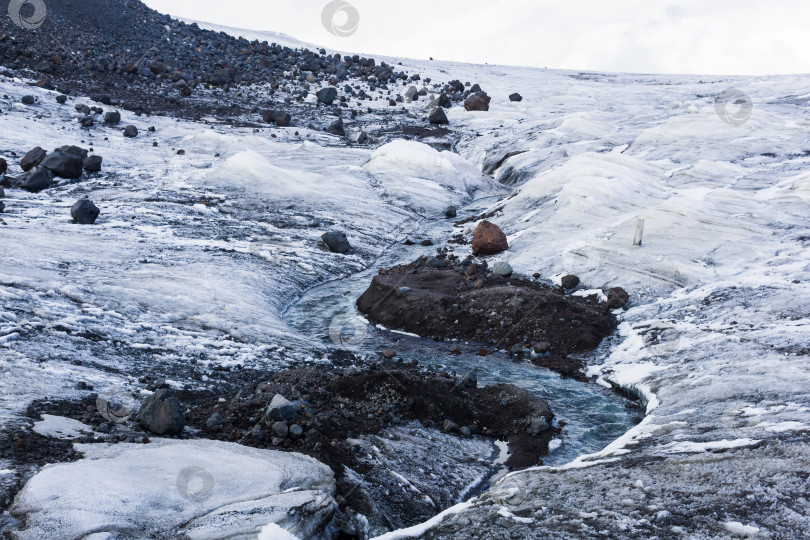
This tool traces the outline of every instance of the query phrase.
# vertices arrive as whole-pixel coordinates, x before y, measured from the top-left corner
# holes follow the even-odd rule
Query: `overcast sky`
[[[322,25],[322,13],[329,0],[144,0],[150,6],[164,13],[241,28],[282,32],[306,42],[341,51],[423,59],[445,60],[569,69],[655,73],[734,74],[810,73],[810,0],[462,0],[344,0],[355,8],[360,20],[355,32],[346,38],[333,35]],[[350,8],[336,14],[334,20],[338,27],[346,25]]]

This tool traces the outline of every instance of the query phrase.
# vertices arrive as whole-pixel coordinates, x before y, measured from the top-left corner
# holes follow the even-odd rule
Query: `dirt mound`
[[[505,349],[520,357],[531,356],[536,363],[555,369],[566,375],[581,376],[579,363],[567,358],[568,354],[585,352],[593,349],[616,329],[616,320],[607,306],[590,299],[568,296],[563,292],[532,280],[494,275],[485,267],[476,265],[467,260],[459,262],[448,259],[422,258],[413,263],[383,271],[373,279],[369,288],[357,301],[357,308],[374,323],[436,339],[459,339],[476,341],[490,348]]]

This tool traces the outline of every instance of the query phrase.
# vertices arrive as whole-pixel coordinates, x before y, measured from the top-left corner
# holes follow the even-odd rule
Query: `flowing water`
[[[374,268],[312,288],[284,313],[285,323],[298,332],[352,350],[359,355],[377,356],[383,349],[393,349],[405,360],[416,360],[422,365],[436,366],[462,375],[475,370],[480,385],[508,383],[529,391],[547,401],[555,415],[555,421],[564,427],[559,440],[552,444],[553,451],[543,460],[545,465],[562,465],[581,455],[599,451],[640,421],[644,414],[636,404],[609,390],[596,385],[562,377],[556,373],[527,362],[516,362],[502,351],[486,357],[476,355],[480,344],[460,342],[436,342],[368,324],[355,307],[355,301],[368,287],[378,268],[411,262],[421,255],[435,254],[435,247],[414,246],[393,245],[382,255]],[[454,229],[451,221],[423,224],[421,234],[411,236],[411,240],[447,238]],[[451,354],[449,350],[458,347],[462,354]],[[456,251],[460,254],[466,251],[462,245]]]

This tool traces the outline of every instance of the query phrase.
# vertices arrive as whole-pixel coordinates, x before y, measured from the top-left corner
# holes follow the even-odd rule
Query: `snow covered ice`
[[[7,425],[27,423],[22,413],[35,398],[78,398],[77,382],[136,389],[135,372],[173,372],[174,385],[194,384],[191,371],[238,366],[275,370],[290,364],[323,362],[325,345],[285,324],[282,312],[310,287],[368,269],[390,244],[398,242],[449,206],[486,200],[486,212],[509,236],[510,250],[503,255],[517,272],[551,277],[574,273],[593,289],[620,285],[632,295],[617,335],[588,358],[590,374],[641,399],[646,419],[604,449],[552,467],[541,467],[500,478],[489,492],[454,507],[424,525],[379,538],[498,538],[667,537],[718,538],[803,538],[810,529],[808,434],[810,430],[810,312],[810,119],[807,76],[744,78],[599,74],[430,62],[403,62],[436,80],[451,77],[480,83],[493,99],[490,112],[446,111],[459,136],[455,154],[410,141],[397,141],[373,150],[334,146],[330,137],[301,128],[301,138],[279,129],[275,140],[246,129],[153,117],[157,132],[127,141],[112,131],[108,140],[82,133],[69,112],[53,104],[53,93],[3,81],[2,147],[21,155],[36,144],[48,149],[85,140],[113,174],[37,194],[7,191],[0,263],[0,420]],[[213,538],[217,527],[230,526],[236,535],[276,539],[277,525],[302,540],[326,523],[334,506],[328,469],[303,456],[260,452],[206,441],[155,441],[143,447],[80,445],[84,460],[45,467],[26,483],[12,510],[30,527],[14,534],[36,539],[68,530],[75,538],[112,527],[150,531],[159,526],[197,538]],[[205,463],[219,487],[200,510],[181,498],[171,479],[179,473],[177,455]],[[725,122],[715,112],[714,96],[733,86],[752,96],[752,117],[739,127]],[[103,212],[94,228],[70,224],[69,206],[88,192]],[[326,229],[347,232],[354,250],[344,258],[316,247]],[[34,121],[19,102],[23,92],[40,95],[42,119]],[[46,419],[39,431],[59,436],[82,427]],[[0,456],[0,486],[23,480]],[[643,245],[632,245],[637,219],[646,220]],[[504,499],[497,490],[510,482],[524,493]],[[290,520],[291,507],[307,509],[302,519]],[[524,101],[510,104],[508,94],[521,92]]]

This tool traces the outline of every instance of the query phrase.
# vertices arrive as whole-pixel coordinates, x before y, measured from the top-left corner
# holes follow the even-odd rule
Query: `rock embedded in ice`
[[[445,211],[445,216],[449,219],[451,219],[457,217],[457,210],[456,206],[448,206],[446,210]]]
[[[482,91],[474,92],[466,99],[464,104],[467,111],[489,111],[489,106],[491,99],[486,93]]]
[[[482,221],[475,229],[473,238],[472,249],[473,255],[482,256],[497,254],[509,249],[507,238],[501,229],[496,225],[488,221]]]
[[[46,466],[22,488],[12,508],[13,514],[21,520],[24,528],[13,533],[17,539],[116,537],[124,530],[128,538],[176,538],[205,539],[226,538],[256,538],[262,529],[272,523],[300,538],[321,538],[338,509],[334,499],[335,482],[331,469],[312,458],[298,454],[249,448],[232,443],[204,440],[193,441],[162,439],[149,444],[77,445],[86,458],[75,462]]]
[[[573,289],[580,284],[580,280],[578,276],[574,275],[567,275],[561,278],[561,285],[564,289],[569,290]]]
[[[509,96],[510,101],[513,102],[520,102],[524,99],[523,98],[519,93],[514,93]]]
[[[56,97],[56,102],[60,104],[65,104],[67,101],[67,96],[63,94]]]
[[[144,402],[139,411],[140,424],[149,431],[157,435],[175,435],[180,434],[185,426],[185,420],[179,400],[175,397],[170,389],[160,389],[155,392]]]
[[[629,299],[629,294],[625,290],[620,287],[613,287],[608,292],[607,298],[608,307],[612,309],[618,309],[624,307],[627,303]]]
[[[450,123],[442,107],[437,107],[429,114],[429,122],[434,125],[446,125]]]
[[[327,129],[327,132],[333,135],[341,136],[345,136],[345,130],[342,119],[338,118],[338,119],[331,123]]]
[[[345,254],[349,252],[351,248],[351,246],[345,234],[341,232],[333,231],[323,234],[321,237],[324,243],[332,252],[340,254]]]
[[[74,204],[71,209],[71,216],[76,223],[84,225],[90,225],[94,224],[100,214],[100,211],[93,202],[88,199],[81,199]]]
[[[46,151],[40,147],[36,147],[31,150],[24,156],[20,162],[20,166],[24,172],[28,172],[34,167],[40,164],[40,162],[44,159],[46,155]]]
[[[27,96],[23,96],[21,100],[22,104],[27,105],[32,105],[34,104],[36,100],[34,96],[30,95],[25,95]]]

